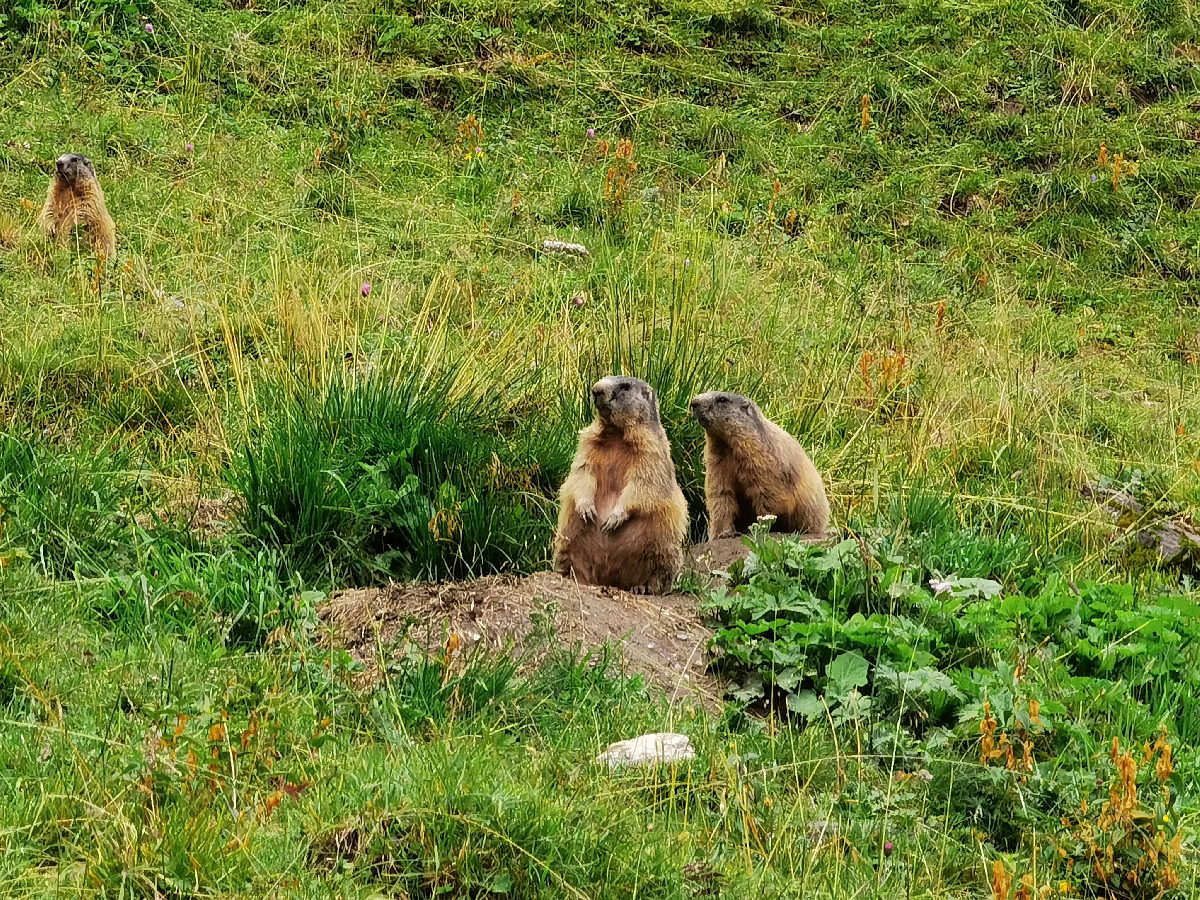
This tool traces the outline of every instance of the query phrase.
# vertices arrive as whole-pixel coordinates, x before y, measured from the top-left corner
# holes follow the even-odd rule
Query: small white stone
[[[689,738],[685,735],[674,733],[652,733],[628,740],[613,743],[595,759],[599,763],[606,763],[610,769],[632,765],[645,765],[655,763],[667,763],[696,758],[696,754]]]
[[[579,256],[590,256],[588,249],[582,244],[547,239],[542,242],[542,248],[543,252],[556,253],[562,253]]]

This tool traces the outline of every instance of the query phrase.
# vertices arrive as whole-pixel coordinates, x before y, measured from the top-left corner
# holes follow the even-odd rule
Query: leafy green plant
[[[872,682],[871,667],[884,666],[895,686],[896,671],[917,672],[935,662],[942,642],[937,632],[926,626],[920,602],[933,600],[927,591],[912,582],[910,573],[899,559],[889,559],[887,571],[852,538],[827,549],[789,540],[773,540],[760,522],[747,540],[754,552],[740,569],[742,584],[717,590],[707,603],[724,624],[714,639],[724,664],[735,663],[751,676],[734,695],[744,702],[780,694],[788,709],[810,718],[820,716],[826,706],[842,716],[862,719],[870,709],[871,702],[862,689]]]
[[[5,0],[0,6],[0,16],[4,16],[4,24],[15,33],[27,35],[33,34],[50,22],[56,23],[70,36],[95,38],[103,30],[117,25],[137,27],[140,13],[144,22],[145,15],[153,10],[148,0]]]
[[[827,548],[769,537],[760,523],[746,540],[753,551],[742,566],[731,569],[733,583],[714,592],[706,603],[722,622],[714,640],[722,663],[743,675],[734,697],[742,702],[782,700],[788,709],[811,719],[827,712],[861,719],[872,707],[877,716],[893,717],[922,732],[932,725],[953,725],[956,717],[977,717],[985,701],[1002,714],[1036,699],[1047,712],[1066,713],[1068,703],[1080,702],[1083,682],[1111,683],[1128,704],[1122,717],[1142,734],[1155,725],[1149,716],[1133,717],[1137,704],[1162,695],[1168,680],[1184,695],[1200,689],[1194,640],[1200,637],[1200,604],[1187,597],[1140,598],[1132,585],[1074,584],[1057,575],[1047,578],[1039,592],[1003,594],[999,582],[972,576],[944,576],[899,554],[894,544],[875,546],[852,539]],[[1013,685],[1016,671],[1027,670],[1044,693],[1039,697]]]

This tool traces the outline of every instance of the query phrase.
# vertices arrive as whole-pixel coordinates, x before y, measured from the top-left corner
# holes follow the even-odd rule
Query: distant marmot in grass
[[[49,240],[64,242],[76,226],[84,227],[95,253],[107,259],[116,257],[115,224],[107,209],[104,195],[96,176],[95,168],[89,158],[79,154],[69,153],[58,158],[45,203],[39,218],[40,223]]]
[[[746,532],[759,516],[776,515],[772,530],[785,532],[824,533],[828,527],[830,510],[824,486],[815,465],[796,439],[763,415],[757,404],[742,395],[713,391],[696,396],[690,404],[693,413],[706,432],[705,462],[706,474],[706,497],[710,540]]]
[[[576,458],[560,492],[561,507],[554,549],[554,569],[587,584],[605,585],[641,593],[664,593],[670,590],[682,562],[682,549],[688,522],[686,501],[676,479],[670,446],[660,420],[655,394],[647,383],[637,378],[612,376],[600,380],[591,388],[597,418],[581,432]]]

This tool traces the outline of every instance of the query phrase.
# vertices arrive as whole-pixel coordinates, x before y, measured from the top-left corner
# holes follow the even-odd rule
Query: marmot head
[[[621,376],[608,376],[597,382],[592,388],[592,396],[599,418],[605,423],[623,428],[640,424],[649,425],[661,429],[657,400],[654,392],[648,383],[637,378]]]
[[[745,396],[724,392],[708,392],[695,396],[690,403],[691,411],[701,426],[707,431],[719,436],[733,438],[738,436],[757,432],[761,430],[763,417],[757,405]]]
[[[60,156],[56,162],[56,176],[67,184],[74,185],[89,180],[95,179],[96,175],[93,164],[89,158],[80,154],[69,153]]]

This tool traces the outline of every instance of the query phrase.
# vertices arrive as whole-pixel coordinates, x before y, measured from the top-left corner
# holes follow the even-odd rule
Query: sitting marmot
[[[694,397],[689,406],[706,433],[705,461],[706,473],[706,495],[710,540],[746,532],[759,516],[776,515],[772,530],[785,532],[824,533],[829,523],[829,505],[820,474],[796,439],[765,417],[755,403],[742,395],[711,391]]]
[[[639,593],[665,593],[670,589],[682,561],[682,547],[688,523],[686,501],[676,480],[669,443],[660,421],[655,394],[647,383],[636,378],[610,376],[599,381],[592,389],[597,418],[581,432],[577,454],[560,493],[561,508],[554,550],[554,570],[584,583],[616,587]]]
[[[56,167],[39,220],[46,235],[53,241],[64,242],[77,225],[87,230],[90,243],[97,255],[112,260],[116,251],[114,222],[107,209],[104,195],[97,179],[93,163],[81,154],[65,154],[57,160]]]

